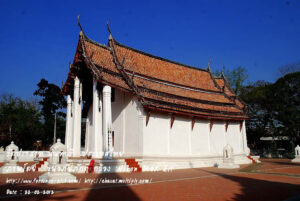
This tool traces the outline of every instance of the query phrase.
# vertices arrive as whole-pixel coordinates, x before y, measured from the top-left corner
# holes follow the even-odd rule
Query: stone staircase
[[[142,169],[138,163],[134,158],[130,158],[132,159],[125,159],[125,161],[127,165],[131,170],[132,168],[132,172],[142,172]]]
[[[247,158],[251,160],[253,164],[257,163],[256,160],[249,155],[246,157],[249,157]]]
[[[48,163],[49,162],[47,162],[49,158],[45,157],[41,159],[38,160],[40,161],[36,164],[35,169],[36,173],[38,171],[48,171],[44,169],[47,169]]]

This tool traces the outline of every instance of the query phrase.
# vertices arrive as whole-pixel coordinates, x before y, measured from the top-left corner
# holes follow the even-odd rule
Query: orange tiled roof
[[[228,96],[234,98],[234,100],[237,106],[243,109],[245,108],[245,104],[240,100],[238,96],[236,96],[235,92],[233,90],[230,86],[227,80],[224,75],[223,73],[221,76],[221,77],[215,79],[218,84],[220,87],[220,88],[224,89],[224,93]]]
[[[125,90],[137,93],[143,100],[143,105],[145,108],[159,110],[172,113],[178,113],[191,116],[199,116],[211,119],[247,119],[247,117],[242,109],[243,104],[234,100],[230,97],[235,95],[226,85],[224,79],[215,79],[209,70],[200,69],[148,54],[123,45],[111,38],[109,46],[105,46],[91,40],[82,34],[80,37],[79,46],[82,45],[82,51],[87,60],[87,66],[90,67],[97,76],[100,82]],[[113,50],[118,60],[122,62],[123,75],[116,66],[113,56]],[[125,81],[130,78],[137,90],[133,90],[132,85]],[[221,90],[224,85],[226,90]]]

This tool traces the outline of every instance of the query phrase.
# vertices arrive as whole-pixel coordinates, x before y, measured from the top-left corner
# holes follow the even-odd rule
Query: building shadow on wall
[[[205,170],[203,171],[220,176],[221,177],[239,184],[241,193],[234,194],[231,200],[240,201],[267,201],[265,200],[280,201],[285,200],[293,197],[296,201],[300,199],[300,185],[292,184],[281,182],[263,180],[264,176],[261,173],[262,179],[258,179],[235,175],[218,173]],[[221,184],[219,187],[222,188]],[[251,174],[253,173],[248,173]],[[255,175],[257,174],[252,174]]]

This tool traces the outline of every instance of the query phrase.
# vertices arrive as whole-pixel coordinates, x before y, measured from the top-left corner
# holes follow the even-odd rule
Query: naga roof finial
[[[225,67],[224,63],[222,69],[221,73],[221,77],[225,77]]]
[[[109,33],[109,40],[112,40],[113,39],[109,25],[109,19],[106,24],[107,24],[107,29]]]
[[[210,67],[211,63],[211,57],[209,57],[209,61],[207,66],[207,70],[210,71],[211,71]]]
[[[78,21],[78,26],[79,26],[81,31],[79,32],[82,33],[83,33],[83,29],[80,22],[80,15],[79,13],[77,17]]]

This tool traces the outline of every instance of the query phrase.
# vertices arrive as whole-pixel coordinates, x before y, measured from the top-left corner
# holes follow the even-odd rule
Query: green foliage
[[[34,143],[38,140],[42,141],[43,148],[47,148],[47,146],[53,143],[54,123],[54,114],[57,113],[57,138],[64,138],[65,126],[65,115],[62,110],[67,105],[64,97],[60,92],[60,88],[54,84],[48,83],[46,79],[42,79],[38,84],[38,88],[33,94],[41,97],[39,104],[35,101],[29,101],[10,95],[2,95],[0,98],[0,146],[7,146],[13,139],[22,149],[29,149],[33,150]]]
[[[300,143],[299,139],[300,131],[300,72],[288,74],[278,80],[273,84],[260,81],[254,84],[243,88],[241,91],[240,97],[248,104],[248,115],[250,119],[247,123],[247,130],[249,143],[258,148],[262,148],[259,138],[263,136],[288,136],[290,139],[291,146],[285,147],[291,150],[293,149],[293,145]],[[276,148],[276,141],[274,141],[271,148]]]
[[[278,122],[278,125],[282,133],[291,137],[294,143],[300,143],[300,72],[296,72],[294,73],[290,73],[279,79],[272,85],[272,107],[275,112],[275,117]]]
[[[15,97],[11,95],[2,95],[0,98],[0,126],[1,142],[1,146],[7,146],[12,140],[16,142],[22,149],[32,149],[33,144],[36,140],[40,140],[43,136],[44,131],[43,126],[41,122],[41,116],[39,112],[39,107],[35,101],[23,101],[22,99]]]
[[[61,110],[66,107],[66,102],[65,97],[61,94],[61,90],[60,89],[57,85],[50,83],[46,80],[44,78],[37,84],[38,88],[34,93],[34,95],[41,97],[41,101],[38,102],[41,106],[41,113],[44,119],[44,128],[46,136],[44,140],[47,144],[51,144],[53,142],[54,120],[54,115],[56,112],[57,116],[57,138],[62,138],[64,135],[65,113]]]
[[[232,70],[227,70],[224,72],[225,76],[231,87],[235,92],[238,96],[244,85],[244,82],[247,80],[248,76],[247,71],[244,67],[238,66],[240,67],[235,68]],[[222,75],[221,74],[221,72],[217,70],[215,73],[218,76]]]
[[[43,115],[46,122],[53,118],[56,112],[59,116],[65,117],[65,114],[61,112],[57,113],[57,110],[61,109],[65,107],[66,107],[66,101],[64,97],[60,92],[61,92],[60,88],[57,85],[49,83],[48,81],[43,78],[38,84],[37,83],[38,88],[34,93],[35,96],[39,96],[43,99],[39,102],[42,108],[41,110],[42,114]]]
[[[266,128],[272,127],[272,121],[269,120],[272,118],[272,110],[269,104],[269,88],[270,84],[260,81],[252,85],[245,87],[241,90],[240,97],[246,103],[248,108],[247,113],[250,119],[247,121],[248,143],[254,147],[261,146],[260,142],[260,137],[266,134]]]
[[[299,68],[299,64],[287,65],[281,68],[280,71],[284,76],[279,79],[274,83],[268,83],[264,81],[258,81],[255,83],[244,87],[245,82],[247,79],[247,72],[243,67],[239,67],[232,70],[228,70],[224,72],[226,78],[234,91],[247,105],[247,113],[250,119],[247,122],[248,141],[253,147],[262,148],[263,144],[261,144],[260,137],[265,136],[290,136],[291,145],[285,148],[293,149],[294,144],[299,144],[300,126],[300,72],[296,72]],[[274,141],[271,146],[276,150],[276,141]],[[216,71],[216,75],[221,75],[221,71]]]
[[[282,65],[279,69],[280,76],[284,76],[290,73],[299,72],[300,70],[300,62],[297,63],[287,64],[283,66]]]

